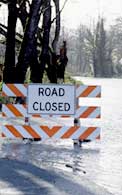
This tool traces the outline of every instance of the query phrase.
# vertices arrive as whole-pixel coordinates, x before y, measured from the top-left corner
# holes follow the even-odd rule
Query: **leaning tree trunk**
[[[59,39],[60,31],[60,11],[59,0],[53,0],[55,5],[56,13],[56,24],[55,35],[54,39],[52,43],[52,47],[55,54],[56,54],[57,50],[57,44]]]
[[[6,83],[12,83],[14,82],[14,78],[15,74],[14,75],[15,61],[15,38],[16,30],[17,14],[17,8],[16,6],[17,0],[9,0],[8,5],[8,27],[7,34],[6,45],[5,62],[5,68],[3,74],[3,81]]]
[[[44,7],[43,22],[43,31],[42,46],[42,51],[40,56],[41,66],[41,81],[42,83],[43,74],[45,69],[45,65],[48,64],[49,64],[50,59],[49,52],[49,39],[50,35],[51,21],[51,2],[50,0],[46,0],[45,2],[44,0]]]
[[[25,74],[26,76],[27,69],[31,62],[31,58],[34,50],[35,44],[37,37],[37,33],[38,25],[40,17],[40,8],[42,4],[42,0],[33,0],[31,6],[30,10],[30,14],[27,25],[26,27],[24,36],[22,44],[21,49],[18,60],[18,63],[16,67],[16,83],[23,83],[25,79]]]

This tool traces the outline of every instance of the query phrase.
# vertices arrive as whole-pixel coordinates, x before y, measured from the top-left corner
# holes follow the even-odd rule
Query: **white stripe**
[[[5,127],[7,126],[2,126],[2,133],[4,133],[6,137],[11,138],[15,138],[15,136],[8,130],[9,129]]]
[[[2,112],[8,117],[15,117],[15,115],[8,109],[6,105],[2,105]]]
[[[101,94],[101,86],[97,86],[88,96],[89,97],[96,97],[100,92]]]
[[[23,126],[18,125],[14,125],[14,129],[15,127],[19,133],[25,138],[33,138],[23,127]]]
[[[67,126],[63,126],[59,131],[55,133],[52,137],[56,139],[60,138],[68,131],[69,127]]]
[[[85,89],[89,86],[85,85],[82,85],[76,88],[76,98],[80,96],[83,92],[85,90],[87,90]]]
[[[22,84],[13,84],[17,87],[15,88],[18,88],[19,92],[20,90],[23,95],[24,96],[26,97],[27,95],[27,88]]]
[[[10,96],[15,97],[16,95],[10,90],[6,84],[3,84],[3,92],[8,96]]]
[[[76,132],[73,133],[72,136],[69,137],[72,139],[79,139],[79,137],[89,128],[87,127],[79,127]]]
[[[50,137],[45,133],[43,129],[41,129],[41,127],[37,125],[32,125],[34,126],[31,126],[37,134],[39,134],[42,139],[46,139]]]

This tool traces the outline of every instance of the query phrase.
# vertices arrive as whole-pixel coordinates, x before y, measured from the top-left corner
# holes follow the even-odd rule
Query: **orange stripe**
[[[15,126],[7,125],[6,124],[6,128],[16,137],[18,137],[23,138],[23,136],[19,133],[21,132],[16,131],[18,130],[13,127]]]
[[[34,138],[41,138],[39,134],[36,133],[34,129],[33,130],[31,126],[27,126],[25,125],[23,126],[26,131]]]
[[[81,140],[87,139],[88,136],[93,133],[96,129],[96,127],[91,127],[87,128],[87,130],[78,138]]]
[[[79,116],[82,118],[86,118],[98,107],[88,107],[88,109]]]
[[[95,86],[89,86],[83,91],[82,95],[81,93],[79,97],[86,97],[97,87]]]
[[[76,126],[69,128],[69,130],[67,130],[67,132],[60,138],[64,138],[62,139],[66,138],[70,138],[70,136],[79,128]]]
[[[46,126],[41,126],[41,129],[50,137],[51,137],[57,132],[60,130],[61,126],[55,126],[51,128],[50,128]]]
[[[42,117],[38,114],[34,114],[31,116],[36,117],[40,117],[40,118]]]
[[[60,117],[65,118],[69,118],[71,116],[67,115],[63,115]]]
[[[24,94],[22,93],[21,92],[14,84],[7,84],[8,88],[16,95],[14,96],[23,97],[24,97]]]
[[[23,114],[20,112],[19,111],[13,104],[8,104],[6,105],[9,110],[17,117],[23,117]]]

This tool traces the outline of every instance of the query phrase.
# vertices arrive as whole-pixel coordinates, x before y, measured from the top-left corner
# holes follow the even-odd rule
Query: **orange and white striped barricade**
[[[2,131],[3,137],[12,138],[40,138],[44,140],[49,138],[58,139],[68,139],[87,140],[91,140],[100,139],[100,129],[99,127],[95,127],[71,126],[73,127],[65,126],[55,126],[51,127],[51,128],[47,126],[31,125],[27,126],[27,125],[6,125],[2,127]]]
[[[82,97],[95,98],[100,98],[101,96],[101,86],[97,86],[93,85],[90,86],[86,85],[79,85],[75,87],[77,88],[76,91],[76,97],[78,98]]]
[[[27,97],[27,86],[29,85],[25,84],[3,84],[2,92],[2,96],[19,97]],[[77,86],[76,87],[76,97],[78,98],[83,97],[96,98],[100,98],[101,96],[101,86],[97,86],[93,85],[90,86],[86,85],[79,85]]]
[[[38,138],[45,139],[49,138],[64,139],[68,138],[82,140],[89,140],[100,139],[100,128],[98,127],[93,127],[73,126],[72,127],[66,126],[55,126],[51,128],[47,126],[31,125],[27,124],[23,125],[11,125],[7,124],[9,125],[2,126],[2,135],[3,137],[14,138]],[[3,104],[2,107],[2,116],[8,118],[27,117],[43,117],[43,115],[37,114],[28,114],[27,109],[28,104],[12,104],[8,103],[10,104]],[[45,115],[48,117],[55,117],[53,118],[60,117],[71,117],[80,119],[85,118],[93,119],[94,118],[99,119],[101,116],[101,108],[98,106],[79,106],[76,108],[76,112],[73,116],[71,115]],[[27,98],[27,85],[23,84],[3,84],[2,95],[4,97],[23,97]],[[94,98],[100,98],[101,96],[101,87],[99,86],[92,86],[82,85],[80,86],[76,86],[76,98],[77,100],[82,97],[85,98],[85,97]]]
[[[31,117],[29,116],[36,117],[44,117],[44,115],[36,114],[28,114],[27,111],[27,105],[25,104],[3,104],[2,109],[2,113],[3,117]],[[72,116],[73,115],[49,115],[47,116],[55,118],[58,117],[67,118],[71,117],[78,118],[100,118],[101,116],[101,110],[99,106],[79,106],[76,110],[76,114]]]
[[[27,97],[27,85],[23,84],[3,84],[3,87],[2,96],[7,97],[5,96],[14,97]],[[77,118],[100,118],[101,114],[101,110],[99,106],[80,106],[78,105],[77,107],[75,116],[72,117]],[[92,86],[83,85],[79,86],[76,86],[76,98],[78,99],[82,97],[98,98],[101,97],[101,87],[99,86]],[[3,115],[9,117],[25,117],[28,115],[27,112],[27,106],[25,105],[19,105],[15,104],[11,105],[7,104],[3,106]],[[49,115],[52,117],[70,117],[72,116],[60,115]],[[37,114],[35,115],[32,116],[42,117],[41,115]]]

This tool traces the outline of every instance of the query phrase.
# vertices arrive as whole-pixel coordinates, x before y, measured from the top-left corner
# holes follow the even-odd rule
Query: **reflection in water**
[[[29,144],[25,144],[23,148],[23,143],[18,143],[10,144],[8,143],[0,145],[0,156],[5,157],[11,158],[15,158],[21,161],[30,162],[41,167],[46,166],[50,168],[56,168],[67,171],[71,171],[76,174],[83,175],[97,183],[99,185],[104,186],[108,190],[114,194],[118,195],[122,194],[122,186],[120,182],[122,181],[122,119],[122,91],[121,93],[122,79],[90,79],[82,78],[83,82],[87,84],[98,84],[102,85],[102,100],[99,101],[102,106],[102,120],[98,124],[102,126],[102,140],[99,142],[93,142],[85,144],[82,148],[73,148],[72,141],[68,140],[58,141],[53,142],[49,141],[44,144],[39,144],[35,143]],[[97,124],[96,120],[92,123]],[[86,122],[83,119],[82,124]]]

